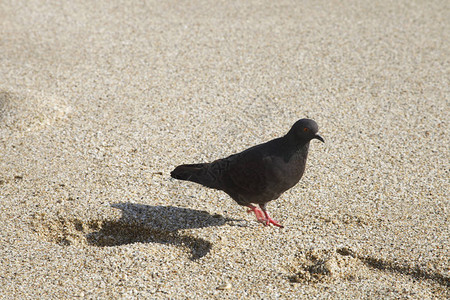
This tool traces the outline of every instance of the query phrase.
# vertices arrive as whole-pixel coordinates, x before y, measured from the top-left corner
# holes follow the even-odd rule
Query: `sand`
[[[448,1],[168,1],[74,1],[61,4],[57,1],[13,1],[0,2],[0,297],[7,299],[43,298],[268,299],[444,299],[450,297],[449,154],[450,7]],[[178,164],[210,161],[285,134],[296,120],[306,117],[316,120],[327,143],[312,141],[306,172],[300,183],[268,206],[274,218],[284,224],[286,228],[265,227],[222,192],[171,179],[169,173]]]

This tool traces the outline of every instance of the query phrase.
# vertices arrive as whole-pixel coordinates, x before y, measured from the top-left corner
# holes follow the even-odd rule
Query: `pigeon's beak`
[[[314,137],[314,139],[317,139],[324,143],[324,139],[318,134],[317,133]]]

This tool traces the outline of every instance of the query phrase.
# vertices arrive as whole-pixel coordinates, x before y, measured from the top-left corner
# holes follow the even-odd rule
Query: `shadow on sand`
[[[151,242],[168,244],[189,249],[191,253],[191,259],[195,260],[204,256],[210,251],[212,244],[205,239],[196,237],[181,231],[187,229],[200,228],[214,226],[220,226],[232,221],[239,221],[234,219],[225,218],[220,215],[212,215],[204,211],[190,209],[171,206],[153,206],[141,204],[125,202],[112,204],[112,207],[117,208],[122,210],[122,216],[119,220],[111,221],[105,221],[97,228],[92,232],[87,234],[87,240],[90,245],[101,247],[115,246],[140,242],[144,243]]]

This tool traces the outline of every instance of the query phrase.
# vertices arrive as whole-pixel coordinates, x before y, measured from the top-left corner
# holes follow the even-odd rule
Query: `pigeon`
[[[286,135],[252,147],[239,153],[207,163],[185,164],[177,166],[171,173],[171,177],[176,179],[194,182],[207,187],[223,191],[240,205],[248,207],[248,212],[255,213],[257,220],[267,226],[271,224],[283,228],[281,224],[270,217],[267,208],[267,203],[278,198],[283,193],[298,183],[304,173],[310,141],[316,139],[324,142],[323,138],[318,134],[318,124],[312,119],[299,119],[291,128]]]

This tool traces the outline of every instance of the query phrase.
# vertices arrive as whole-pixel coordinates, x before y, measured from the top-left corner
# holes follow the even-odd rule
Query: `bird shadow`
[[[221,226],[227,223],[239,220],[224,217],[217,214],[212,215],[204,211],[172,206],[154,206],[128,202],[113,203],[112,207],[122,210],[122,216],[119,220],[109,221],[104,221],[91,232],[86,235],[87,241],[90,245],[101,247],[116,246],[141,242],[142,243],[159,243],[172,245],[186,249],[191,252],[191,260],[196,260],[208,254],[212,246],[211,242],[182,231],[185,229],[191,229],[215,226]]]

